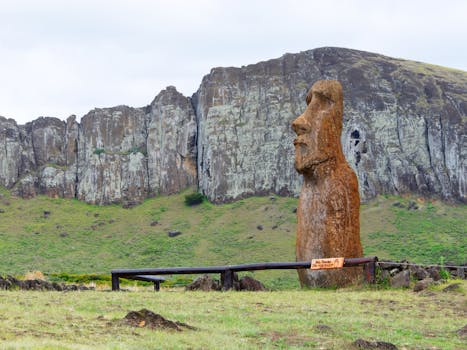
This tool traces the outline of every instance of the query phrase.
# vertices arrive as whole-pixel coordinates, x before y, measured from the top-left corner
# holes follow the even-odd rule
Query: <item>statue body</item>
[[[342,87],[338,81],[317,81],[307,94],[307,107],[304,113],[291,124],[298,137],[294,140],[295,152],[295,168],[304,178],[297,211],[298,223],[297,230],[296,253],[297,261],[305,261],[317,258],[343,257],[347,258],[363,256],[360,240],[359,210],[360,202],[357,177],[346,161],[343,153],[340,139],[342,127],[343,104]],[[358,267],[333,270],[298,270],[301,285],[313,287],[342,286],[356,282],[362,278],[362,269]]]

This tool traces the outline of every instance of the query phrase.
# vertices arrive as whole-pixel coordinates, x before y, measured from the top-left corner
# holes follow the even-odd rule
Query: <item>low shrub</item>
[[[186,195],[185,198],[185,204],[188,206],[192,206],[200,204],[205,200],[205,196],[200,193],[191,193],[193,194]]]
[[[99,155],[105,153],[105,149],[101,148],[96,148],[93,153],[96,155]]]

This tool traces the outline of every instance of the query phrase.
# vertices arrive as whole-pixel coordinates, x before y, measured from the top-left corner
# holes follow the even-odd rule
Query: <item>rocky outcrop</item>
[[[22,141],[24,135],[13,119],[7,119],[0,116],[0,185],[7,188],[11,188],[18,180],[22,172],[29,170],[25,168],[26,164],[22,164],[23,158],[23,152]],[[27,160],[26,156],[23,160]]]
[[[466,201],[467,117],[467,73],[410,61],[400,60],[361,51],[335,48],[322,48],[295,54],[287,54],[280,58],[240,68],[215,68],[203,80],[196,97],[199,124],[198,147],[198,169],[201,189],[211,199],[219,202],[231,200],[247,195],[271,192],[298,195],[301,180],[293,171],[293,133],[289,125],[305,107],[305,93],[314,82],[321,79],[337,79],[342,83],[344,90],[344,122],[342,141],[346,157],[356,172],[359,180],[361,197],[367,199],[381,193],[397,193],[414,192],[426,195],[437,195],[447,199]]]
[[[148,108],[147,134],[148,154],[148,176],[150,189],[155,193],[172,194],[197,183],[197,174],[196,167],[197,151],[196,142],[197,128],[196,119],[191,100],[178,93],[174,87],[169,87],[157,96]]]
[[[28,199],[40,193],[55,197],[76,198],[94,204],[120,203],[127,207],[140,203],[147,197],[156,194],[166,194],[178,192],[197,183],[196,164],[196,122],[191,100],[177,92],[175,88],[169,87],[158,95],[149,107],[135,108],[124,106],[110,108],[94,109],[82,118],[81,123],[77,123],[74,115],[65,122],[52,118],[40,118],[24,126],[17,126],[14,120],[0,117],[0,153],[0,185],[13,189],[13,193]]]
[[[450,264],[444,265],[421,265],[408,262],[409,261],[379,261],[377,265],[379,270],[377,274],[379,283],[385,283],[389,282],[391,285],[396,284],[396,285],[401,281],[405,281],[406,284],[410,283],[410,280],[421,281],[428,279],[434,281],[438,281],[443,278],[466,279],[466,275],[467,265],[461,265]]]
[[[145,159],[146,148],[145,125],[145,114],[143,110],[122,106],[104,109],[96,109],[90,112],[82,118],[79,131],[78,148],[78,178],[77,197],[89,203],[103,204],[105,203],[122,202],[127,205],[131,201],[138,203],[144,199],[148,191],[147,180],[147,163]]]
[[[94,287],[87,287],[83,285],[66,284],[64,283],[49,282],[41,279],[21,280],[17,279],[12,276],[5,276],[7,277],[0,276],[0,290],[25,290],[48,291],[75,291],[94,290]]]
[[[184,97],[171,86],[160,93],[149,106],[140,109],[122,106],[92,110],[78,124],[72,115],[66,122],[53,118],[41,118],[19,127],[14,120],[0,117],[0,186],[11,188],[16,194],[29,197],[39,194],[78,198],[95,204],[118,203],[132,205],[151,195],[177,192],[189,186],[196,186],[214,202],[223,202],[257,194],[298,195],[302,179],[294,170],[293,132],[289,126],[305,107],[305,93],[316,80],[337,79],[342,83],[344,92],[344,125],[341,139],[346,157],[359,177],[361,199],[368,199],[378,194],[411,192],[438,196],[445,199],[467,202],[466,160],[467,156],[467,73],[460,71],[353,50],[334,48],[320,48],[238,68],[215,68],[205,77],[193,98]]]

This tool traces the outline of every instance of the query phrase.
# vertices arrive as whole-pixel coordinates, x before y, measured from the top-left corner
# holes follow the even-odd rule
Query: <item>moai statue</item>
[[[312,261],[310,259],[342,257],[347,258],[362,257],[360,237],[359,212],[360,202],[357,177],[345,159],[340,141],[343,121],[343,96],[341,84],[333,80],[322,80],[316,82],[309,91],[306,98],[307,106],[306,111],[291,124],[298,137],[294,140],[295,152],[295,169],[304,176],[297,213],[298,219],[296,247],[296,261]],[[351,267],[332,270],[298,270],[301,285],[313,287],[344,286],[358,281],[363,278],[362,267]]]

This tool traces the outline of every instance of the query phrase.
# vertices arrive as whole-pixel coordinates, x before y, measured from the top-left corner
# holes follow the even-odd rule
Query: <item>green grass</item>
[[[411,198],[382,197],[362,207],[362,238],[366,255],[375,255],[381,258],[402,259],[424,264],[444,262],[458,264],[467,262],[467,206],[463,205],[457,206],[446,205],[438,201],[415,200],[419,208],[415,210],[408,210],[409,201],[415,201]],[[405,208],[392,206],[396,202],[401,203]],[[365,215],[372,215],[371,219],[365,220]]]
[[[41,196],[28,200],[13,197],[4,189],[0,189],[0,260],[0,274],[22,275],[29,271],[39,270],[48,276],[55,274],[108,274],[112,268],[124,268],[215,265],[260,262],[265,261],[295,261],[295,243],[296,215],[292,211],[297,205],[297,199],[278,197],[254,197],[223,205],[214,205],[206,201],[196,206],[188,206],[184,204],[186,192],[177,195],[153,198],[134,208],[126,209],[116,205],[96,206],[73,200],[57,199]],[[446,262],[462,263],[467,261],[466,252],[467,213],[465,205],[452,206],[439,202],[418,202],[419,210],[409,210],[392,206],[395,201],[406,203],[410,198],[390,197],[380,197],[361,207],[361,235],[365,256],[376,255],[380,258],[397,260],[404,259],[421,263],[438,263],[443,256]],[[299,288],[295,270],[256,271],[253,276],[260,279],[271,289]],[[172,238],[168,236],[168,231],[182,231],[181,235]],[[44,211],[50,212],[47,218]]]
[[[0,291],[0,330],[0,349],[329,349],[347,349],[357,339],[384,341],[395,344],[399,349],[461,349],[466,344],[455,332],[465,325],[466,305],[465,291],[467,284],[464,280],[460,291],[445,293],[435,289],[419,294],[407,291],[359,289],[264,292],[240,292],[210,293],[167,290],[156,293],[146,290],[135,292],[38,292]],[[130,327],[120,322],[130,310],[148,309],[170,320],[183,322],[198,329],[180,332]]]

